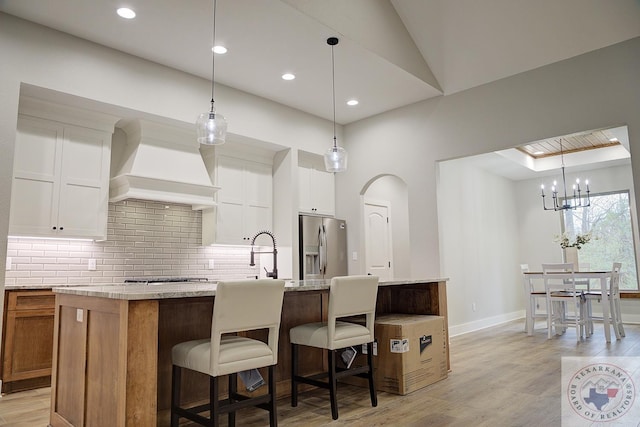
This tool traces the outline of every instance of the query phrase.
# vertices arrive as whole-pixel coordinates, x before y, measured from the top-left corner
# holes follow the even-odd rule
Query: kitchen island
[[[171,369],[171,347],[177,343],[210,336],[213,303],[216,287],[215,283],[192,283],[158,285],[129,285],[70,287],[53,288],[56,295],[51,413],[50,423],[53,427],[73,425],[148,426],[169,425]],[[287,396],[290,390],[290,363],[289,328],[304,323],[326,320],[329,281],[321,280],[287,281],[283,305],[277,371],[277,397]],[[392,313],[443,315],[448,335],[445,278],[380,281],[377,304],[377,315]],[[200,374],[189,372],[183,379],[189,392],[182,395],[183,401],[193,402],[207,399],[208,379]],[[326,362],[319,350],[306,359],[301,369],[308,372],[322,371]]]

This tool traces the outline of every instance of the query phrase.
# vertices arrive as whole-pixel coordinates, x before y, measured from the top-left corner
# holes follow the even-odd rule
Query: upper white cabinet
[[[227,155],[217,155],[215,162],[216,185],[221,188],[217,193],[217,207],[212,210],[203,211],[203,244],[235,244],[246,245],[250,243],[251,237],[259,231],[272,229],[272,181],[272,165],[265,163]],[[215,219],[215,229],[210,227]]]
[[[9,235],[27,236],[106,239],[108,188],[111,142],[115,120],[100,121],[99,129],[81,126],[61,121],[70,114],[67,107],[57,107],[37,101],[21,101],[16,138]],[[67,121],[78,122],[79,116],[75,115]]]
[[[301,154],[299,157],[298,176],[298,204],[300,212],[320,215],[335,216],[335,193],[334,174],[327,172],[323,169],[323,165],[319,165],[317,160]]]

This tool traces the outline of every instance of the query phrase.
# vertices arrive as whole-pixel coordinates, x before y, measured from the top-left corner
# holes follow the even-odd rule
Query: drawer
[[[7,304],[7,310],[35,310],[50,309],[55,307],[55,294],[49,290],[25,290],[23,291],[7,291],[7,295],[8,299]]]

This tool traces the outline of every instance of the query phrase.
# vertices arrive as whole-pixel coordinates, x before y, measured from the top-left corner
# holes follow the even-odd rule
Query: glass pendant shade
[[[338,44],[339,39],[335,37],[331,37],[327,39],[327,43],[331,48],[332,70],[332,89],[333,111],[333,143],[332,147],[328,149],[324,155],[325,168],[327,172],[343,172],[347,170],[347,153],[345,149],[337,145],[336,130],[335,82],[334,46]]]
[[[347,165],[348,155],[345,149],[341,147],[337,146],[333,146],[324,154],[324,158],[325,166],[327,172],[343,172],[347,170]]]
[[[220,145],[225,143],[227,127],[227,122],[223,115],[212,111],[200,114],[196,122],[197,134],[197,140],[200,144],[211,145]]]

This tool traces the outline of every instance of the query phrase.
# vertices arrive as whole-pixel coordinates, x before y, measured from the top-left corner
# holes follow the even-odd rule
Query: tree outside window
[[[628,191],[593,195],[591,195],[591,207],[563,211],[562,219],[563,223],[563,231],[567,232],[572,239],[576,234],[592,233],[592,239],[579,250],[579,263],[588,263],[591,270],[610,270],[613,262],[622,262],[622,272],[620,286],[621,290],[638,290],[636,259]]]

